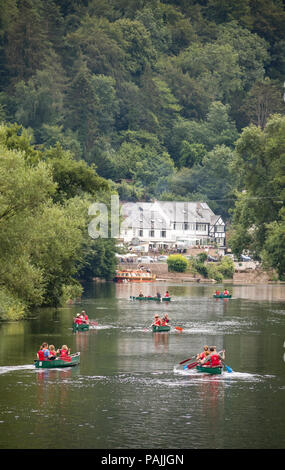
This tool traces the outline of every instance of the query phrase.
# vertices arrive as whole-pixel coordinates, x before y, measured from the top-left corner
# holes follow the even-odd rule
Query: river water
[[[284,449],[285,439],[284,400],[285,386],[285,287],[281,285],[227,285],[233,295],[232,299],[216,299],[212,297],[214,287],[210,285],[194,284],[159,283],[141,286],[137,284],[127,285],[110,283],[86,285],[81,305],[68,306],[57,310],[45,309],[36,312],[30,321],[0,324],[0,449]],[[217,346],[217,350],[226,349],[226,363],[234,372],[224,372],[221,376],[210,376],[176,366],[179,362],[201,351],[205,344]],[[81,364],[73,368],[48,370],[35,369],[33,363],[36,352],[43,340],[58,347],[66,343],[73,352],[81,351]],[[91,319],[98,323],[87,332],[73,333],[71,326],[73,315],[84,308]],[[170,333],[152,333],[149,327],[156,312],[160,314],[168,312],[173,327]],[[171,303],[130,301],[130,295],[137,295],[141,287],[146,295],[154,295],[159,289],[162,294],[168,289],[172,297]],[[182,333],[174,327],[182,327]]]

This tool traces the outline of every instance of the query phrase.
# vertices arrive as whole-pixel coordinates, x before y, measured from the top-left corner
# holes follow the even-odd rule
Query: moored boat
[[[222,372],[223,367],[221,366],[214,367],[208,366],[201,366],[197,365],[196,368],[197,371],[199,372],[211,374],[219,374],[219,376]]]
[[[151,273],[139,270],[129,270],[121,271],[117,270],[114,279],[114,281],[119,283],[126,282],[152,282],[156,280],[156,276]]]
[[[230,294],[225,294],[227,295],[221,294],[214,294],[213,297],[216,298],[230,298],[233,296]]]
[[[88,331],[89,329],[89,324],[83,323],[81,324],[73,323],[73,331]]]
[[[157,326],[153,325],[153,332],[166,332],[170,331],[170,326]]]
[[[78,353],[72,354],[70,355],[65,358],[61,358],[59,357],[53,360],[45,360],[41,361],[37,359],[33,361],[36,368],[58,368],[69,367],[77,365],[80,363],[80,352],[76,352]]]

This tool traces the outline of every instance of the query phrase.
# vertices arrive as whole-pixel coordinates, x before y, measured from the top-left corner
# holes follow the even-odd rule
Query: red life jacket
[[[68,361],[71,361],[71,357],[68,355],[68,351],[66,350],[60,350],[60,359]]]
[[[216,367],[220,365],[220,359],[218,354],[214,354],[210,356],[211,363],[211,367]]]
[[[161,324],[160,320],[156,320],[154,323],[155,326],[161,326]]]
[[[75,323],[78,324],[82,324],[82,320],[80,318],[76,318]]]
[[[161,326],[166,326],[166,323],[163,319],[161,322]]]
[[[66,357],[68,355],[68,351],[66,350],[62,350],[64,349],[60,350],[60,356],[62,357]]]
[[[38,353],[39,360],[41,361],[45,360],[45,358],[43,350],[39,350]]]

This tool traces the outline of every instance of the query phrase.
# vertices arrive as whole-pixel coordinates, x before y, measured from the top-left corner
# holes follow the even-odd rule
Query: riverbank
[[[265,271],[261,269],[260,265],[253,263],[245,263],[235,263],[235,271],[232,278],[228,279],[223,279],[223,283],[234,282],[232,283],[255,284],[259,284],[282,283],[282,281],[278,281],[278,277],[275,271]],[[215,283],[220,282],[213,279],[205,278],[199,274],[195,274],[191,272],[180,273],[176,272],[169,272],[167,263],[153,263],[144,265],[145,268],[150,269],[152,273],[156,275],[156,281],[160,282],[167,281],[191,282],[196,283],[202,282],[205,283]],[[128,264],[120,264],[119,269],[136,269],[137,265],[132,263]]]

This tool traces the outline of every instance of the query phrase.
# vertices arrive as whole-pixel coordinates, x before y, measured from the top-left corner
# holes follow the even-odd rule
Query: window
[[[155,235],[155,231],[154,230],[150,230],[149,232],[149,236],[152,237],[156,236]]]
[[[141,228],[139,231],[139,236],[142,237],[143,235],[143,231]]]
[[[166,232],[167,231],[163,230],[161,232],[161,237],[164,238],[166,237]]]
[[[207,224],[197,224],[197,231],[206,232],[207,230]]]
[[[183,226],[183,228],[184,230],[188,230],[188,223],[184,223]]]
[[[222,225],[217,225],[216,228],[216,232],[224,232],[224,226]]]

